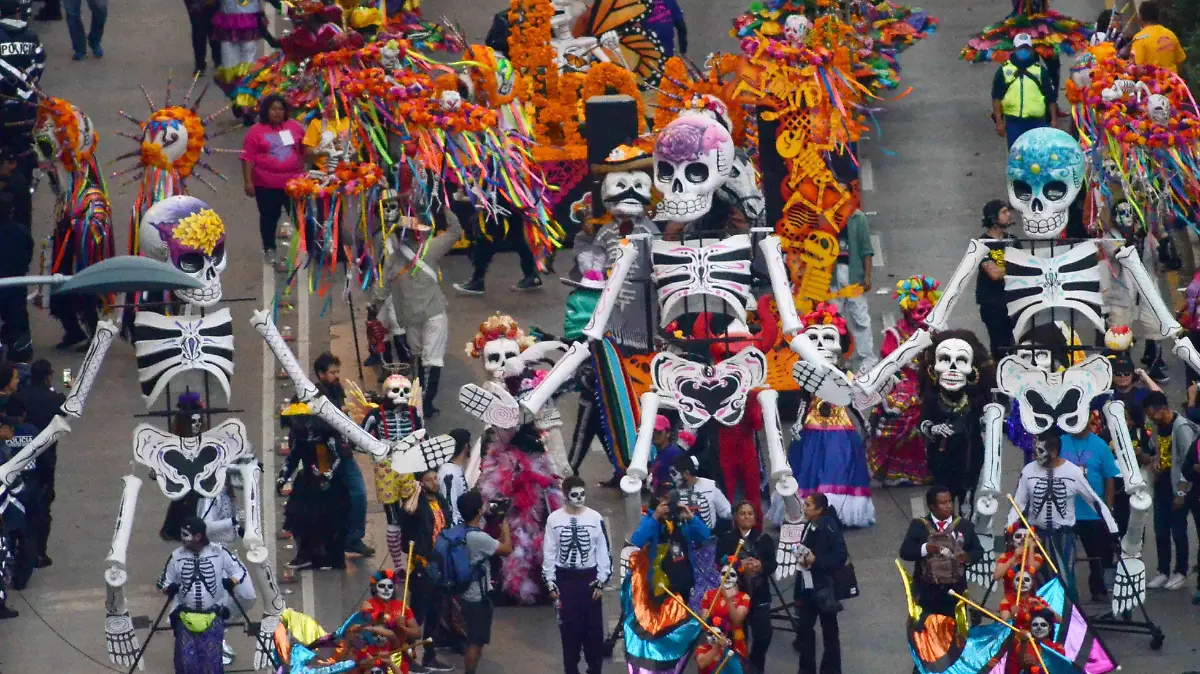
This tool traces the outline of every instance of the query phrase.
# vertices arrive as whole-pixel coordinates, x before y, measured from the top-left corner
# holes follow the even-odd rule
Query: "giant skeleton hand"
[[[136,658],[140,648],[126,602],[125,588],[128,578],[126,567],[126,556],[136,508],[138,493],[142,484],[140,478],[130,475],[123,478],[123,491],[112,542],[106,561],[109,565],[104,574],[106,586],[106,617],[105,622],[106,650],[111,662],[122,667],[132,667],[136,661],[139,669],[144,670],[144,664]]]

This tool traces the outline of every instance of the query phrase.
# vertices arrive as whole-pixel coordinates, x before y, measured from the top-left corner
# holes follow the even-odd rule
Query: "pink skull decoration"
[[[222,297],[220,274],[226,268],[225,243],[225,228],[222,220],[205,202],[190,196],[179,195],[166,198],[154,204],[144,215],[140,225],[139,238],[140,254],[168,263],[201,283],[202,288],[175,290],[176,296],[194,306],[206,307],[218,303]]]
[[[658,212],[674,222],[690,222],[703,217],[711,208],[713,194],[731,175],[735,148],[730,132],[717,120],[707,115],[681,115],[665,127],[659,135],[654,146],[654,178],[656,186],[663,195],[663,200],[658,206]]]

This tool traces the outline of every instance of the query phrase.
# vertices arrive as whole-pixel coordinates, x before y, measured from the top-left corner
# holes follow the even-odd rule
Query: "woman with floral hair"
[[[925,438],[918,429],[921,420],[920,377],[914,360],[899,371],[899,381],[886,396],[874,414],[875,433],[868,444],[867,459],[871,475],[881,481],[885,487],[929,484],[930,476],[926,460]],[[922,275],[917,275],[898,282],[893,297],[897,299],[902,313],[897,323],[884,331],[880,357],[886,357],[895,350],[910,336],[923,326],[924,320],[940,296],[938,280]]]

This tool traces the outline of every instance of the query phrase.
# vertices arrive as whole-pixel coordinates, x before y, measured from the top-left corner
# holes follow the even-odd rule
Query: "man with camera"
[[[467,648],[464,657],[465,674],[475,674],[484,648],[490,641],[493,608],[488,593],[490,586],[490,561],[493,556],[504,557],[512,553],[513,549],[509,526],[504,517],[511,501],[491,501],[485,510],[482,494],[472,489],[458,498],[457,505],[466,530],[463,537],[469,563],[477,580],[468,584],[461,594],[461,609],[466,627]],[[486,517],[495,519],[499,522],[500,540],[496,539],[481,530]]]
[[[681,502],[679,491],[672,491],[665,499],[652,499],[648,511],[630,537],[631,544],[646,551],[652,569],[660,569],[671,591],[686,598],[690,595],[695,582],[691,557],[693,546],[701,545],[711,537],[711,531],[702,518],[695,516],[691,508]]]

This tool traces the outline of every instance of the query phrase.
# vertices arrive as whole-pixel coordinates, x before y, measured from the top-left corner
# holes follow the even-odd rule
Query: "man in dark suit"
[[[915,563],[913,574],[916,585],[918,603],[926,612],[952,616],[958,600],[948,593],[952,590],[961,594],[966,590],[965,569],[982,558],[983,550],[971,523],[955,516],[953,497],[949,489],[943,486],[933,486],[927,491],[926,500],[930,513],[927,517],[912,520],[899,552],[901,559]]]

